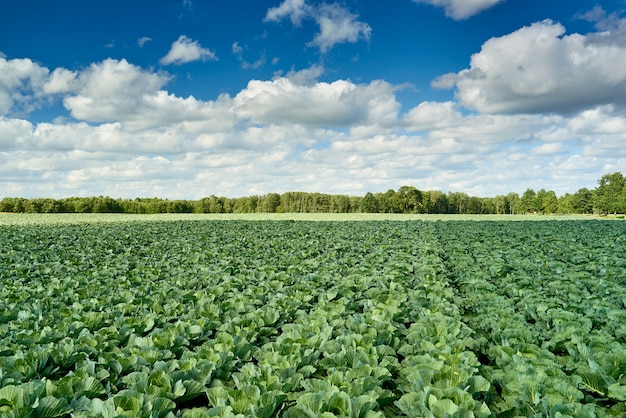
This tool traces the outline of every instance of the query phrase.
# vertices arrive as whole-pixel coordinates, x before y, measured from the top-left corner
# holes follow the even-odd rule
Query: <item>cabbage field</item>
[[[491,221],[402,221],[208,220],[201,218],[74,218],[60,222],[5,222],[0,225],[0,417],[359,417],[626,417],[626,222],[593,220]]]

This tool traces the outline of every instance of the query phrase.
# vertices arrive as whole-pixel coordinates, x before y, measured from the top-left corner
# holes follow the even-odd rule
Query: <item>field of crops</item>
[[[335,417],[625,417],[626,409],[626,222],[586,220],[524,222],[510,221],[409,221],[317,222],[280,220],[268,221],[140,218],[90,221],[79,217],[47,224],[27,221],[0,223],[0,417]]]

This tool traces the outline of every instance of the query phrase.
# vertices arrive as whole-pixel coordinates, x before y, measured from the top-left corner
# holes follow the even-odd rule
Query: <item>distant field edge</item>
[[[367,213],[342,213],[338,214],[318,213],[253,213],[231,214],[91,214],[22,214],[0,213],[0,225],[23,224],[53,224],[76,223],[115,222],[151,221],[269,221],[319,221],[323,222],[344,221],[534,221],[575,220],[614,220],[612,216],[600,217],[585,215],[472,215],[440,214],[389,214]]]

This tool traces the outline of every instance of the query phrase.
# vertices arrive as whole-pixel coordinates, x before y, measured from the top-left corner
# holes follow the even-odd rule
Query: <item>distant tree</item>
[[[494,213],[497,214],[505,214],[509,213],[509,211],[507,197],[503,195],[496,195],[493,199],[494,209]]]
[[[571,209],[570,213],[585,214],[589,214],[593,213],[594,197],[594,192],[586,188],[581,188],[575,193],[571,196]]]
[[[92,208],[92,213],[122,213],[123,211],[119,201],[113,199],[109,197],[98,196],[100,197],[96,198],[94,204]]]
[[[165,207],[166,213],[192,213],[194,209],[194,203],[190,201],[184,200],[173,200],[171,201],[167,201]]]
[[[61,213],[66,212],[62,201],[49,198],[39,199],[40,205],[40,211],[44,213]]]
[[[448,195],[449,209],[449,213],[458,214],[466,214],[467,212],[469,200],[469,195],[465,193],[459,192],[449,192]]]
[[[224,204],[223,199],[218,197],[214,195],[211,195],[208,199],[207,205],[208,207],[208,212],[206,213],[223,213],[225,212],[223,202]]]
[[[378,203],[374,196],[371,192],[367,192],[361,200],[360,207],[360,212],[365,213],[375,213],[379,211]]]
[[[557,202],[558,202],[557,207],[557,213],[562,214],[568,214],[575,213],[573,203],[574,194],[566,193],[562,196],[558,197]]]
[[[518,213],[517,208],[520,198],[518,194],[514,192],[511,192],[506,195],[507,213],[512,214]]]
[[[383,193],[377,193],[375,196],[379,204],[380,212],[383,213],[394,213],[394,197],[396,193],[394,189],[390,189]]]
[[[538,211],[539,207],[537,197],[537,193],[533,189],[529,188],[523,193],[518,203],[519,213],[533,213]]]
[[[231,199],[232,205],[232,213],[253,213],[257,211],[257,207],[259,202],[259,196],[248,196],[246,197],[242,197]]]
[[[558,208],[558,200],[556,195],[554,191],[546,191],[545,189],[541,189],[536,195],[536,206],[539,211],[545,214],[549,214],[556,213]]]
[[[414,187],[412,186],[401,186],[392,198],[394,210],[397,213],[419,213],[422,203],[422,192]]]
[[[496,214],[496,198],[485,197],[480,199],[481,201],[481,214]]]
[[[360,209],[362,197],[358,196],[349,196],[350,212],[351,213],[355,213],[360,212]]]
[[[483,212],[483,201],[484,200],[479,197],[474,196],[471,196],[467,199],[467,203],[465,211],[466,214],[482,214]]]
[[[2,199],[0,203],[0,212],[4,212],[21,213],[25,212],[25,208],[27,200],[23,198],[13,198],[7,197]]]
[[[329,211],[333,213],[349,213],[351,208],[350,207],[350,198],[346,195],[327,195],[330,202],[330,206]]]
[[[25,203],[24,208],[24,212],[27,213],[41,213],[41,201],[37,199],[27,199]]]
[[[277,212],[281,202],[281,195],[274,193],[270,193],[260,197],[259,202],[257,206],[257,211],[263,213],[273,213]]]
[[[622,173],[616,171],[615,173],[603,175],[599,182],[599,186],[596,188],[595,195],[594,207],[596,211],[603,214],[614,213],[614,214],[625,211],[624,204],[625,199],[623,195],[626,185],[626,181]]]
[[[432,191],[426,191],[422,192],[422,206],[420,212],[430,214],[442,214],[448,212],[448,200],[447,196],[443,192],[436,190]]]

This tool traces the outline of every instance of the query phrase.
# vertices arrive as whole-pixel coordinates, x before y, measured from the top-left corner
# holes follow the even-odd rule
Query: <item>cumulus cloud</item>
[[[462,122],[462,116],[460,111],[455,103],[450,101],[446,102],[435,102],[427,101],[422,103],[410,110],[404,118],[407,127],[411,130],[431,130],[456,125]]]
[[[310,5],[304,0],[285,0],[278,7],[270,8],[266,14],[265,21],[278,22],[288,17],[295,26],[299,26],[304,18],[314,19],[320,30],[307,45],[311,47],[318,47],[321,53],[326,53],[336,45],[342,43],[355,43],[361,40],[369,41],[372,29],[367,23],[358,20],[358,15],[353,14],[345,8],[335,3],[331,4],[323,3],[319,5]]]
[[[575,132],[584,132],[599,135],[626,135],[626,116],[621,112],[617,112],[614,106],[601,106],[596,108],[583,111],[568,121],[568,127]]]
[[[624,45],[626,42],[626,19],[620,17],[621,13],[615,12],[608,14],[601,6],[597,5],[593,9],[586,13],[579,15],[578,17],[593,23],[598,32],[596,33],[587,34],[587,40],[592,43],[601,44]]]
[[[29,138],[32,132],[32,124],[25,120],[19,119],[5,118],[0,116],[0,151],[7,150],[12,150],[25,138]]]
[[[305,0],[284,0],[279,6],[268,9],[266,14],[265,21],[278,22],[284,18],[289,17],[291,21],[294,25],[299,26],[304,18],[313,14],[313,8],[307,4]]]
[[[560,113],[576,111],[602,104],[626,104],[626,66],[616,64],[626,62],[626,46],[622,45],[589,42],[589,37],[578,34],[565,35],[565,29],[561,24],[546,20],[518,30],[510,34],[489,40],[483,44],[481,51],[471,56],[470,67],[455,74],[446,74],[433,82],[434,87],[447,88],[456,87],[456,96],[460,103],[469,108],[488,113],[511,112],[525,112],[529,113],[548,112]]]
[[[487,196],[531,187],[555,190],[558,194],[576,191],[570,189],[572,178],[591,188],[608,167],[623,167],[626,162],[620,156],[626,144],[626,117],[618,104],[601,105],[564,115],[470,113],[455,101],[428,101],[402,112],[396,94],[399,88],[384,81],[357,83],[348,80],[320,81],[325,68],[318,64],[300,71],[292,70],[271,80],[254,80],[234,95],[223,94],[212,100],[182,97],[167,91],[170,74],[143,68],[122,60],[108,59],[75,71],[59,68],[52,71],[32,63],[10,63],[8,72],[2,72],[4,91],[21,91],[26,102],[60,96],[75,120],[59,119],[53,123],[34,123],[12,116],[0,116],[0,189],[4,195],[35,196],[109,195],[125,197],[156,196],[172,198],[198,198],[212,194],[231,196],[298,190],[358,194],[410,184],[424,190],[433,189],[452,190]],[[546,170],[568,174],[544,176]]]
[[[218,60],[215,52],[201,46],[200,43],[189,38],[182,34],[176,41],[174,41],[169,52],[159,62],[163,65],[168,65],[172,64],[179,65],[190,62],[199,60],[203,61],[212,60]]]
[[[124,120],[138,112],[139,105],[143,100],[144,96],[154,94],[169,81],[169,76],[163,73],[156,73],[144,70],[139,67],[129,63],[125,60],[106,59],[100,63],[95,63],[81,72],[74,82],[79,86],[77,94],[68,96],[64,100],[64,104],[74,118],[94,122],[101,122],[115,120]],[[58,77],[67,79],[68,75]]]
[[[412,0],[417,3],[425,3],[436,7],[440,7],[444,9],[446,16],[450,17],[456,20],[461,20],[466,19],[494,6],[499,3],[505,0]]]
[[[538,146],[532,149],[531,153],[535,155],[549,155],[561,153],[563,151],[564,147],[563,143],[547,143]]]
[[[338,80],[331,83],[319,82],[312,84],[299,84],[292,78],[281,77],[270,81],[251,80],[247,87],[234,97],[235,110],[239,116],[257,123],[298,124],[319,127],[350,127],[356,125],[373,125],[395,120],[400,106],[395,98],[393,86],[383,81],[377,81],[364,85],[357,85],[345,80]]]
[[[56,68],[43,85],[43,91],[48,94],[68,93],[76,90],[78,87],[76,80],[77,76],[77,72],[71,71],[64,68]]]
[[[477,119],[478,115],[459,115],[445,103],[424,104],[417,113],[421,129],[432,127],[423,134],[386,133],[356,138],[346,129],[321,128],[301,123],[250,122],[240,121],[237,125],[217,127],[203,124],[195,131],[184,129],[184,122],[130,132],[120,123],[105,123],[94,126],[83,122],[59,124],[31,124],[24,121],[0,119],[0,174],[3,192],[24,196],[110,195],[123,197],[156,196],[172,198],[198,198],[212,194],[231,196],[297,190],[360,194],[370,191],[383,191],[409,184],[424,190],[435,189],[459,191],[486,196],[513,191],[523,192],[526,187],[547,188],[560,194],[571,191],[571,179],[576,177],[578,184],[592,187],[605,168],[625,163],[614,147],[626,145],[618,133],[608,141],[602,139],[606,132],[614,132],[626,121],[618,114],[603,107],[571,118],[541,119],[537,116],[500,115],[491,120]],[[558,141],[546,140],[524,132],[531,123],[547,131],[566,130],[569,134]],[[449,121],[458,128],[437,126],[426,116],[438,113],[451,115]],[[234,102],[243,98],[238,95],[232,101],[231,112],[238,112]],[[556,173],[545,178],[545,171]]]
[[[331,49],[335,44],[348,42],[355,43],[361,39],[369,41],[371,33],[371,28],[368,24],[355,20],[359,17],[351,13],[342,7],[336,4],[324,4],[320,6],[319,11],[314,17],[320,28],[320,31],[308,45],[318,47],[323,54]]]
[[[170,79],[167,73],[148,71],[122,60],[107,59],[99,63],[95,63],[77,74],[62,70],[55,70],[46,85],[49,91],[67,93],[62,102],[70,112],[71,116],[78,120],[97,123],[116,122],[120,124],[126,129],[134,131],[151,127],[181,124],[185,131],[196,131],[211,126],[217,129],[231,127],[234,117],[228,114],[228,104],[224,104],[220,100],[207,102],[198,100],[192,96],[184,98],[173,95],[163,89]]]
[[[286,76],[290,81],[292,83],[296,85],[310,85],[316,82],[320,76],[324,73],[324,67],[320,65],[314,65],[310,67],[310,68],[298,71],[292,68],[287,74]]]
[[[28,59],[7,59],[4,57],[0,57],[0,116],[9,114],[11,112],[24,113],[28,113],[37,107],[42,97],[42,87],[48,76],[50,70]]]

